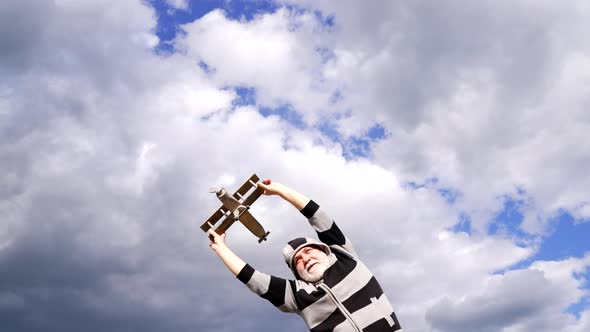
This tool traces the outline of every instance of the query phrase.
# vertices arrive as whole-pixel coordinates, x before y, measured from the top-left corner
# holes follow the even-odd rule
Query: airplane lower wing
[[[223,221],[220,225],[220,226],[215,229],[216,232],[221,235],[221,234],[225,233],[230,226],[236,221],[233,215],[234,214],[228,214]]]
[[[233,214],[229,213],[230,214],[225,214],[220,207],[209,219],[208,219],[202,224],[201,228],[204,232],[208,232],[212,228],[217,234],[221,235],[226,232],[229,227],[231,227],[236,220]],[[218,220],[225,215],[225,218],[217,227],[213,226],[218,222]],[[213,236],[209,235],[210,240],[213,241]]]
[[[246,210],[239,217],[240,222],[250,230],[253,234],[259,238],[259,243],[264,240],[265,240],[269,233],[265,231],[261,224],[255,219],[253,215]]]

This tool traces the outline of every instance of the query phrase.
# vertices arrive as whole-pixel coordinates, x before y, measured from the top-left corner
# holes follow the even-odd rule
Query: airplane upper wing
[[[252,205],[262,194],[264,190],[262,188],[258,187],[247,197],[246,197],[242,203],[243,205],[248,206]]]
[[[260,180],[258,176],[254,173],[249,179],[244,182],[244,183],[233,195],[238,201],[242,202],[242,201],[244,197],[243,196]]]

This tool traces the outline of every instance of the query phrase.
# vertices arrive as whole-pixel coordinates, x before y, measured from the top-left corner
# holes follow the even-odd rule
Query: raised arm
[[[310,199],[304,195],[285,185],[275,182],[271,182],[270,180],[266,180],[263,182],[259,182],[258,186],[264,189],[264,195],[277,195],[284,199],[293,205],[297,209],[300,211],[309,203]]]
[[[246,264],[243,260],[239,257],[226,245],[225,240],[225,234],[219,235],[214,231],[210,229],[208,232],[213,239],[209,244],[210,246],[234,275],[237,276]]]
[[[231,272],[253,292],[263,298],[267,300],[280,310],[286,312],[298,312],[296,303],[294,299],[295,286],[295,282],[262,273],[256,270],[236,255],[225,243],[225,233],[220,236],[211,229],[209,233],[214,240],[210,242],[210,246],[225,264]]]
[[[316,232],[320,241],[330,246],[342,249],[355,257],[358,257],[351,243],[344,235],[331,217],[315,202],[304,195],[287,186],[270,180],[258,183],[259,186],[265,190],[264,195],[277,195],[289,202],[303,214],[307,219]]]

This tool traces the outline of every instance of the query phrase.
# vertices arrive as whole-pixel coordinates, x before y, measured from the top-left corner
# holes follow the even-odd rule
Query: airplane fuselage
[[[222,187],[216,194],[217,198],[222,202],[223,206],[233,214],[236,219],[240,216],[240,213],[247,208],[240,204],[240,203],[235,197],[230,194]]]

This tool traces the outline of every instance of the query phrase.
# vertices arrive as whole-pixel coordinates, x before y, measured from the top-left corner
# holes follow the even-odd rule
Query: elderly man
[[[311,238],[297,238],[289,242],[283,249],[283,258],[297,279],[288,280],[268,275],[256,270],[233,253],[225,243],[225,234],[219,235],[212,231],[213,240],[210,245],[234,275],[255,293],[269,301],[281,311],[296,313],[302,317],[311,331],[362,331],[366,332],[381,331],[402,331],[392,307],[374,276],[360,260],[350,243],[333,221],[315,202],[287,186],[267,180],[263,183],[258,183],[266,195],[277,195],[289,202],[305,216],[318,235],[319,241]]]

